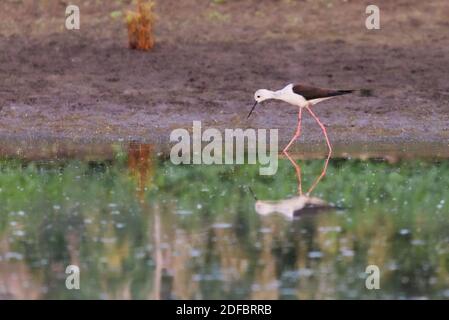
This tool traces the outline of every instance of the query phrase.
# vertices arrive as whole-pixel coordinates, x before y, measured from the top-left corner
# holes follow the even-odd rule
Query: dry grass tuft
[[[128,36],[129,44],[130,48],[134,49],[143,50],[147,51],[153,48],[155,42],[154,33],[154,28],[155,16],[153,11],[154,9],[154,2],[150,1],[138,0],[137,8],[137,12],[128,12],[126,18],[127,25],[128,29]]]

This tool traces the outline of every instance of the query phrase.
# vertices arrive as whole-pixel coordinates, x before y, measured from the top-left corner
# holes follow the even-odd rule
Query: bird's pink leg
[[[292,138],[288,144],[283,150],[284,153],[288,150],[292,143],[300,136],[301,130],[301,125],[302,113],[302,109],[300,106],[298,116],[298,121],[297,128],[295,134]]]
[[[287,157],[294,167],[295,169],[298,182],[298,192],[300,196],[302,195],[302,191],[301,176],[301,169],[299,165],[292,159],[288,153],[289,152],[284,151],[285,156]]]
[[[327,144],[329,149],[328,154],[323,170],[321,174],[314,183],[311,187],[307,193],[307,195],[311,193],[312,191],[323,177],[326,175],[327,167],[331,156],[332,150],[332,148],[329,140],[327,134],[325,126],[322,124],[318,117],[314,114],[309,106],[306,106],[306,107],[308,111],[316,121],[318,123],[322,130],[326,139]]]

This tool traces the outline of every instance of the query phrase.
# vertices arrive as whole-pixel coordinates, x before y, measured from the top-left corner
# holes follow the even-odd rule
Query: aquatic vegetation
[[[378,161],[334,160],[330,162],[327,175],[315,189],[313,195],[347,209],[300,216],[292,221],[275,214],[260,217],[254,210],[255,201],[248,188],[252,189],[259,199],[281,200],[297,195],[297,178],[289,160],[280,160],[278,173],[274,176],[259,176],[257,166],[176,166],[162,159],[150,158],[151,148],[132,145],[127,157],[120,156],[114,161],[95,162],[79,161],[23,162],[15,160],[0,160],[0,284],[7,283],[12,269],[28,280],[27,292],[41,298],[349,298],[403,298],[418,297],[443,298],[449,284],[449,253],[447,249],[449,220],[447,178],[449,171],[449,162],[443,161],[438,163],[414,161],[391,164]],[[83,291],[67,291],[64,284],[64,265],[80,264]],[[382,271],[380,291],[365,290],[363,274],[367,264],[377,264]],[[300,162],[304,183],[311,184],[322,170],[323,161],[313,160]]]

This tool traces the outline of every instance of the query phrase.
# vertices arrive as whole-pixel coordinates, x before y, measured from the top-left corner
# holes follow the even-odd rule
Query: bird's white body
[[[295,212],[299,212],[307,206],[310,206],[318,208],[329,207],[329,205],[323,200],[319,198],[306,195],[301,195],[296,197],[288,199],[277,201],[264,201],[258,200],[255,204],[255,209],[258,214],[263,215],[268,215],[272,213],[280,213],[289,218],[293,218],[295,213]]]
[[[306,105],[307,104],[307,100],[303,97],[300,95],[294,93],[292,87],[293,89],[293,84],[288,85],[282,89],[274,92],[274,99],[281,100],[290,104],[301,107]]]
[[[288,103],[302,108],[308,105],[314,105],[320,102],[332,98],[330,97],[320,98],[318,99],[306,100],[303,96],[298,94],[293,91],[293,84],[289,84],[282,89],[274,91],[263,89],[257,91],[255,95],[256,101],[258,100],[257,97],[259,94],[260,98],[258,98],[262,101],[269,99],[281,100]]]

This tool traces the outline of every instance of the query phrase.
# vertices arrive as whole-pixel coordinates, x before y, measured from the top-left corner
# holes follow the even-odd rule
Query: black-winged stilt
[[[302,109],[305,108],[311,114],[323,131],[329,149],[328,160],[329,160],[332,150],[330,142],[327,135],[326,129],[319,119],[312,111],[310,107],[322,101],[338,96],[348,94],[355,90],[340,90],[326,89],[304,85],[298,84],[289,84],[282,89],[277,91],[273,91],[265,89],[261,89],[256,91],[254,96],[255,102],[247,118],[251,115],[257,104],[266,100],[272,99],[281,100],[293,105],[299,107],[298,122],[297,128],[294,136],[283,150],[284,154],[291,145],[300,135],[301,129]]]

